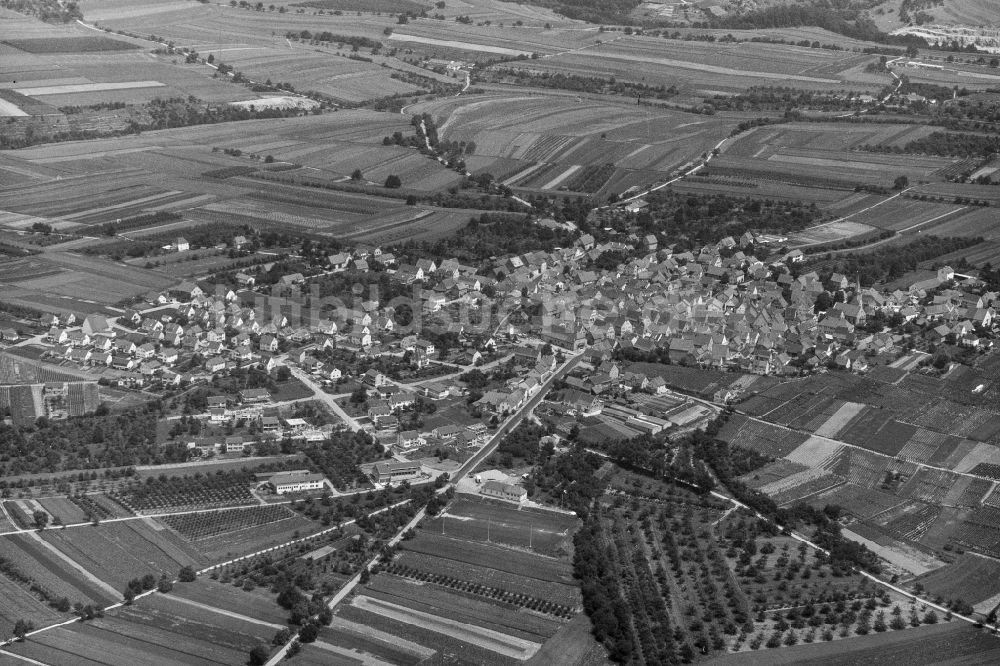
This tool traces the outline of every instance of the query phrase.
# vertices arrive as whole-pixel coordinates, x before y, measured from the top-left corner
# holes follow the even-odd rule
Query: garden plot
[[[793,451],[807,439],[807,435],[793,431],[774,425],[736,416],[728,422],[719,436],[729,442],[731,446],[749,449],[770,457],[780,457],[785,456]]]
[[[957,472],[970,472],[977,466],[981,464],[1000,465],[1000,448],[992,444],[980,443],[975,443],[972,449],[967,452],[952,468]]]
[[[843,444],[823,438],[812,436],[793,451],[784,456],[787,460],[811,467],[824,467],[832,462],[840,451],[844,448]]]
[[[807,502],[816,508],[821,509],[828,504],[840,506],[846,511],[860,519],[867,519],[875,515],[891,509],[904,502],[894,495],[880,490],[867,488],[851,483],[847,483],[812,497]]]
[[[846,402],[824,423],[820,427],[815,430],[815,435],[835,439],[842,429],[856,416],[866,407],[863,403]]]
[[[797,473],[810,469],[806,466],[783,459],[778,459],[773,462],[766,465],[743,476],[740,480],[748,486],[755,489],[760,489]]]
[[[921,428],[916,428],[913,434],[907,441],[899,453],[899,457],[921,463],[929,461],[940,446],[942,446],[948,438],[948,435],[943,434]]]

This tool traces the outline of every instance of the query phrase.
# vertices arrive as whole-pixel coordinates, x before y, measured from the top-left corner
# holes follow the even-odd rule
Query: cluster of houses
[[[815,271],[799,275],[793,269],[802,257],[791,252],[779,263],[766,264],[752,254],[765,239],[749,233],[691,251],[678,252],[659,246],[655,236],[602,243],[585,233],[569,247],[502,257],[475,268],[451,259],[399,263],[393,254],[364,245],[326,258],[326,272],[386,270],[397,283],[414,286],[415,307],[428,314],[501,301],[509,315],[493,335],[478,336],[472,359],[497,347],[497,341],[523,338],[535,344],[514,350],[521,373],[504,386],[489,391],[475,403],[485,412],[499,416],[513,412],[534,396],[557,366],[556,353],[593,349],[607,356],[618,349],[634,356],[667,357],[674,363],[763,374],[791,375],[826,366],[865,372],[872,357],[897,351],[907,342],[900,327],[866,326],[873,319],[913,324],[924,338],[976,348],[991,345],[995,294],[977,295],[956,286],[954,270],[944,266],[933,278],[890,293],[862,287],[847,276],[835,274],[825,282]],[[343,376],[342,370],[323,360],[322,350],[335,347],[371,357],[389,355],[406,359],[416,367],[425,367],[437,353],[434,344],[416,333],[397,332],[396,313],[388,304],[358,298],[336,318],[292,322],[279,310],[262,309],[250,275],[237,275],[240,291],[187,281],[164,293],[150,295],[147,307],[127,310],[113,321],[100,314],[89,314],[78,326],[71,317],[46,316],[48,356],[78,364],[114,368],[121,383],[140,386],[153,381],[172,386],[252,364],[273,371],[279,351],[306,371],[335,382]],[[616,378],[597,367],[586,385],[573,387],[598,394],[615,382],[637,383],[654,393],[663,387],[658,378]],[[389,428],[404,395],[387,395],[370,407],[372,420]],[[441,317],[438,332],[452,332],[468,342],[466,323]],[[290,288],[307,280],[299,273],[280,278]],[[448,395],[449,386],[428,386],[433,398]],[[625,261],[616,265],[600,259],[608,252]],[[543,356],[538,349],[547,344],[558,351]]]
[[[823,366],[865,371],[871,357],[901,348],[906,340],[899,327],[865,327],[873,319],[914,324],[922,337],[976,347],[990,344],[996,294],[978,295],[955,286],[955,272],[949,267],[940,268],[935,276],[889,294],[865,287],[836,272],[825,283],[815,271],[796,276],[782,263],[765,264],[751,254],[755,238],[748,233],[739,239],[728,238],[694,252],[663,249],[635,253],[634,246],[618,242],[595,244],[589,235],[582,236],[574,247],[504,259],[502,267],[511,270],[496,288],[499,295],[512,296],[513,280],[521,289],[527,310],[538,313],[523,323],[509,322],[509,332],[530,336],[572,352],[588,348],[608,353],[620,349],[640,357],[644,355],[666,356],[674,363],[763,374],[796,374]],[[593,264],[607,251],[633,257],[611,269],[598,270]],[[598,387],[609,379],[591,378]]]

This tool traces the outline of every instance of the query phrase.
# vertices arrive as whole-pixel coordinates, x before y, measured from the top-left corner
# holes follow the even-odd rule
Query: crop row
[[[441,574],[430,573],[404,565],[393,563],[386,568],[389,573],[414,580],[433,583],[502,602],[565,619],[571,619],[575,612],[570,607],[547,600],[511,592],[503,589],[472,582]]]
[[[168,516],[162,520],[177,532],[190,539],[196,540],[247,528],[254,527],[292,518],[294,514],[282,505],[272,505],[239,510],[197,513]]]

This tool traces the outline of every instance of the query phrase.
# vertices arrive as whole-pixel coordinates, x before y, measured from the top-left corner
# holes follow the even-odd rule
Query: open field
[[[204,562],[195,551],[188,548],[184,542],[168,531],[152,527],[144,521],[124,521],[115,523],[108,523],[92,528],[68,530],[51,530],[43,534],[43,538],[99,578],[122,590],[128,581],[152,572],[158,578],[162,573],[173,578],[182,566],[196,566]]]
[[[34,623],[38,626],[66,618],[60,614],[46,604],[24,586],[0,573],[0,636],[6,637],[11,635],[16,622],[21,619],[26,619]]]
[[[19,169],[38,176],[0,193],[0,225],[16,234],[37,221],[79,234],[100,234],[94,227],[121,219],[168,209],[180,213],[191,224],[219,221],[265,228],[277,223],[309,232],[389,241],[413,237],[434,238],[466,223],[475,212],[406,206],[403,201],[310,188],[305,190],[245,178],[213,179],[199,178],[200,173],[254,162],[225,155],[215,148],[239,149],[245,153],[273,154],[275,159],[297,162],[327,180],[344,179],[359,167],[370,181],[380,185],[388,175],[399,175],[408,190],[436,192],[459,182],[461,175],[409,149],[382,146],[382,138],[396,131],[412,132],[412,126],[400,115],[365,111],[346,111],[320,116],[193,127],[122,138],[41,146],[0,154],[0,161],[9,155]],[[65,251],[53,244],[42,255],[12,262],[0,277],[7,288],[5,298],[20,304],[41,304],[57,310],[83,313],[95,307],[95,296],[107,305],[138,294],[165,288],[182,277],[203,274],[194,264],[182,271],[149,269]],[[127,234],[129,238],[157,232],[153,229]],[[129,242],[116,239],[122,253]]]
[[[572,534],[577,524],[575,517],[539,511],[518,510],[505,504],[466,499],[459,499],[453,502],[446,513],[426,523],[427,532],[439,532],[443,531],[446,535],[471,541],[494,542],[504,545],[530,549],[540,554],[553,556],[567,551]]]
[[[636,71],[642,70],[642,79],[648,83],[674,85],[706,94],[721,90],[741,90],[754,85],[793,85],[800,88],[818,89],[870,87],[853,75],[853,69],[870,58],[855,54],[762,43],[723,44],[659,39],[651,37],[620,36],[603,44],[547,58],[542,66],[556,66],[567,72],[608,75],[627,80],[636,80]],[[711,74],[710,84],[706,84],[705,73]]]
[[[976,555],[965,554],[961,556],[953,563],[918,578],[918,582],[933,595],[939,595],[946,599],[961,600],[971,605],[976,605],[1000,593],[1000,583],[997,576],[1000,565],[997,561]]]
[[[17,644],[12,651],[44,663],[104,664],[108,666],[123,666],[133,664],[201,665],[243,663],[249,649],[259,642],[266,641],[274,631],[272,627],[244,621],[218,613],[207,612],[158,595],[117,610],[105,617],[84,624],[78,623],[46,632],[26,642]]]
[[[540,647],[539,643],[517,637],[462,621],[451,620],[434,614],[412,609],[406,606],[366,596],[356,596],[351,603],[361,610],[438,634],[451,636],[460,641],[472,644],[508,657],[523,660],[531,657]]]
[[[284,624],[287,620],[287,612],[274,602],[274,598],[267,589],[259,588],[248,592],[240,587],[219,582],[203,576],[190,584],[177,583],[170,596],[227,611],[244,615],[265,624]]]
[[[4,557],[10,561],[15,568],[35,581],[51,593],[56,598],[65,597],[74,602],[106,604],[118,600],[119,596],[114,588],[88,579],[81,575],[80,571],[30,535],[3,536]]]

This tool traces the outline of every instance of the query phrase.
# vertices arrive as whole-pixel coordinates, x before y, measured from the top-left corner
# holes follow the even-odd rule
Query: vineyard
[[[580,171],[573,176],[565,185],[566,189],[575,192],[596,193],[604,186],[615,171],[615,165],[610,163],[601,165],[587,165]]]
[[[283,505],[273,505],[223,511],[173,515],[162,518],[161,521],[188,539],[197,540],[248,528],[256,527],[294,518],[296,514]]]

